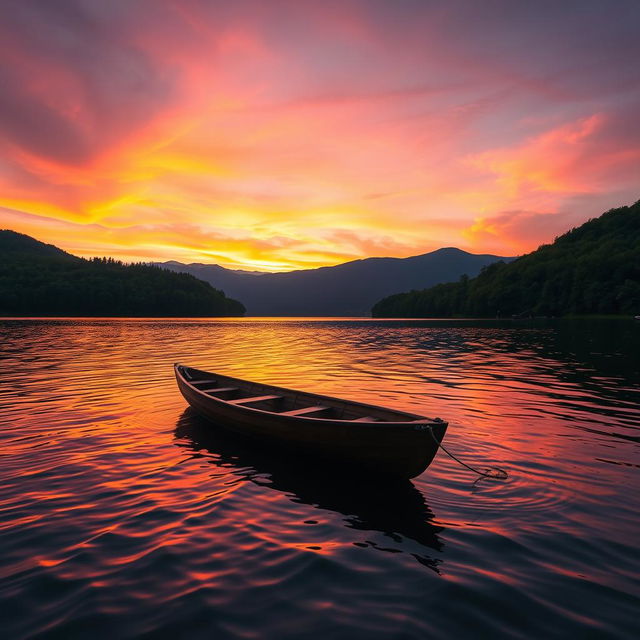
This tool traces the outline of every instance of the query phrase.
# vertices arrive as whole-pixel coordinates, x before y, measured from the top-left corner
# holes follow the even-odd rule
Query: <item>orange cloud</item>
[[[542,244],[551,242],[553,238],[569,230],[572,226],[572,220],[575,216],[557,213],[545,213],[526,211],[507,211],[485,218],[480,218],[464,231],[464,235],[469,238],[470,242],[484,246],[490,251],[507,247],[510,255],[521,255]]]
[[[589,149],[589,138],[603,126],[604,116],[597,114],[558,127],[527,140],[519,146],[486,151],[469,158],[470,164],[478,169],[495,174],[505,197],[514,198],[523,193],[534,191],[549,193],[576,193],[593,191],[595,187],[588,182],[586,173],[577,170],[577,166],[585,154],[585,148]]]
[[[174,3],[138,2],[96,7],[63,1],[29,8],[18,2],[6,11],[0,30],[0,52],[6,62],[0,72],[0,223],[82,255],[108,254],[128,260],[217,261],[229,266],[281,270],[335,263],[376,254],[407,256],[446,246],[508,254],[529,250],[556,233],[611,206],[635,200],[640,156],[636,119],[640,98],[632,89],[638,71],[630,51],[637,42],[601,34],[600,24],[583,24],[578,38],[561,8],[552,8],[553,21],[518,7],[511,16],[483,8],[484,36],[471,27],[479,12],[472,5],[460,13],[421,5],[409,14],[394,4],[346,2],[334,6],[303,2]],[[537,46],[549,29],[558,29],[562,39],[547,38],[545,47]],[[515,24],[519,38],[504,37]],[[604,65],[599,47],[609,55]],[[568,55],[574,64],[561,67]]]

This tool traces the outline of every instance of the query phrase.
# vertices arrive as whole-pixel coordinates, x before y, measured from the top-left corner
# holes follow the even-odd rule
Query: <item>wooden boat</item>
[[[220,426],[288,450],[330,459],[352,466],[365,467],[380,473],[407,478],[416,477],[428,467],[435,455],[448,426],[444,421],[372,405],[247,381],[175,364],[174,369],[178,386],[185,399],[198,413]]]

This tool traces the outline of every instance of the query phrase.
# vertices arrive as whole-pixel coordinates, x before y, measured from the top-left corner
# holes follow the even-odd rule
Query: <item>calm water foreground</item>
[[[640,322],[580,320],[540,324],[402,321],[248,319],[244,320],[0,320],[0,626],[2,637],[119,638],[153,637],[291,639],[376,639],[521,637],[626,638],[640,634]],[[412,482],[383,485],[367,474],[348,482],[335,479],[330,465],[315,471],[261,452],[210,427],[188,411],[171,375],[174,361],[266,382],[376,403],[450,420],[446,446],[480,468],[496,463],[510,471],[508,481],[480,480],[440,452],[429,470]]]

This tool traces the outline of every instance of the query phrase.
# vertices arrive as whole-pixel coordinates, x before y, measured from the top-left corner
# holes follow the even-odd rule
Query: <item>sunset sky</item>
[[[453,245],[477,253],[520,254],[612,207],[640,199],[640,3],[636,0],[571,1],[285,0],[238,1],[176,0],[0,0],[0,227],[14,229],[83,256],[108,255],[127,260],[173,260],[216,263],[235,268],[282,270],[328,265],[366,256],[410,256]]]

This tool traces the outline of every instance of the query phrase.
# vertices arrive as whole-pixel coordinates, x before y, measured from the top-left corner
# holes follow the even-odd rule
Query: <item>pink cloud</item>
[[[33,229],[31,216],[69,224],[67,248],[109,246],[131,257],[139,239],[140,256],[157,251],[160,257],[197,256],[204,241],[212,254],[242,261],[287,264],[361,256],[368,252],[407,255],[449,245],[505,254],[532,248],[569,224],[635,198],[640,164],[638,41],[633,25],[637,10],[631,3],[615,14],[587,1],[578,13],[559,4],[531,7],[521,3],[461,3],[456,9],[431,3],[353,1],[321,3],[298,0],[219,2],[81,2],[61,0],[55,3],[14,3],[5,12],[0,30],[3,90],[0,97],[0,205],[17,212],[12,219],[19,227]],[[58,233],[42,221],[43,233]]]

